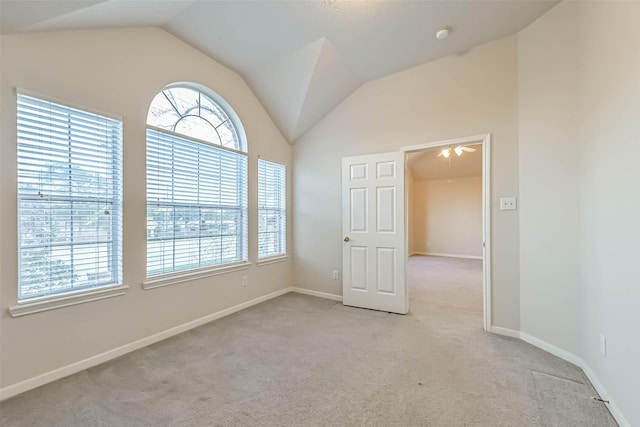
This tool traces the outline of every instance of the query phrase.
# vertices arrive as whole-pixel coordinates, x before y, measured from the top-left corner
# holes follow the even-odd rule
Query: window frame
[[[149,131],[160,134],[164,137],[185,141],[196,145],[203,149],[220,150],[223,156],[231,154],[244,157],[244,174],[240,182],[244,187],[241,195],[245,197],[236,208],[240,210],[242,218],[238,224],[242,227],[235,235],[240,238],[240,243],[236,245],[236,250],[242,253],[235,261],[217,263],[200,267],[180,269],[149,275],[150,260],[149,255],[149,208],[155,203],[149,196],[150,181],[148,175],[146,179],[147,235],[147,251],[145,267],[145,280],[142,285],[144,289],[151,289],[198,279],[228,272],[246,269],[251,265],[249,261],[249,225],[248,221],[249,189],[249,173],[248,169],[249,157],[244,129],[236,113],[224,99],[209,89],[201,85],[188,83],[176,83],[167,86],[155,95],[154,100],[167,89],[178,88],[183,88],[198,92],[206,97],[227,115],[237,137],[239,150],[186,134],[149,124],[148,119],[145,126],[146,132],[145,140],[147,145],[147,151],[149,146]],[[146,155],[147,169],[149,175],[150,165],[149,151]],[[193,203],[191,207],[196,209],[203,204]],[[175,231],[173,237],[163,241],[176,241]],[[174,164],[175,158],[172,153],[170,163]],[[149,112],[153,107],[153,102],[149,106]],[[203,258],[199,255],[199,264]],[[175,202],[163,202],[162,204]]]
[[[122,231],[123,215],[123,122],[122,117],[19,88],[14,91],[16,98],[16,206],[17,262],[16,305],[9,307],[9,313],[15,317],[125,294],[127,286],[123,284],[123,235]],[[51,195],[43,205],[43,209],[51,209],[51,204],[68,202],[71,216],[80,215],[74,213],[73,204],[78,202],[91,203],[98,201],[109,204],[110,226],[107,261],[112,272],[110,282],[89,284],[76,288],[43,295],[23,296],[22,269],[23,249],[22,245],[23,215],[21,211],[21,203],[31,200],[35,202],[43,198],[37,194],[27,194],[20,186],[29,181],[28,174],[20,165],[23,160],[37,166],[39,156],[46,156],[46,147],[27,147],[31,145],[37,145],[37,138],[41,141],[51,137],[46,134],[30,137],[36,140],[30,143],[20,134],[36,124],[38,119],[35,112],[21,114],[21,109],[30,105],[34,108],[41,103],[47,106],[46,111],[68,116],[66,120],[71,126],[72,116],[76,120],[84,115],[87,120],[104,121],[105,131],[115,132],[115,136],[105,137],[105,162],[92,165],[104,165],[112,181],[109,187],[113,193],[111,197],[99,195],[94,197],[67,195]],[[82,242],[70,241],[67,246],[98,244],[101,240],[97,234],[94,239]],[[93,143],[97,143],[99,134],[89,132],[88,143],[83,142],[84,148],[90,150]],[[49,142],[49,147],[61,146],[63,138],[59,137]],[[70,169],[83,163],[70,157],[67,163]],[[43,132],[54,132],[56,122],[51,122],[48,127],[42,126]],[[71,150],[73,141],[79,142],[79,136],[68,136],[67,143]],[[42,166],[54,167],[53,159],[41,159]],[[53,247],[51,243],[40,247],[47,248]],[[86,181],[72,181],[81,184]],[[58,124],[65,120],[59,119]]]
[[[257,250],[258,264],[262,265],[283,260],[288,258],[288,247],[287,243],[288,233],[288,217],[287,213],[288,207],[288,196],[287,198],[288,180],[287,166],[286,164],[262,158],[258,158],[257,169],[257,216],[258,220],[257,229]],[[263,184],[261,181],[262,176],[261,169],[262,164],[281,169],[282,177],[279,183],[283,186],[276,191],[280,195],[277,208],[270,207],[266,208],[261,205],[261,194],[263,185],[269,185],[269,182]],[[261,231],[262,224],[260,220],[261,214],[265,210],[279,213],[278,230],[275,232],[278,237],[278,246],[284,249],[278,252],[261,255],[260,248],[260,235],[267,233],[275,233],[271,231]]]

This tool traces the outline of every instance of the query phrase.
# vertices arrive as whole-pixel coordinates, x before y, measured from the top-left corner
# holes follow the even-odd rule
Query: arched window
[[[240,151],[245,151],[233,121],[219,103],[215,102],[212,98],[201,91],[190,87],[180,86],[171,86],[156,95],[149,110],[147,120],[148,125],[225,147]]]
[[[153,98],[147,118],[147,277],[247,261],[247,158],[243,132],[239,121],[229,106],[205,88],[194,85],[179,84],[167,87]]]

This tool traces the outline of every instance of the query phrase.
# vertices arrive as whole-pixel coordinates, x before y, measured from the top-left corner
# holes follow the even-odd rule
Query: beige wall
[[[578,254],[578,161],[580,154],[580,143],[577,139],[577,53],[578,23],[575,15],[577,6],[563,4],[553,9],[521,33],[518,38],[519,56],[520,249],[521,330],[575,353],[580,351],[580,295]],[[558,313],[558,318],[539,315],[547,311]]]
[[[409,216],[409,254],[436,254],[469,257],[482,257],[482,176],[474,177],[443,179],[413,182],[411,191],[407,192],[411,200]]]
[[[606,390],[614,412],[625,417],[628,425],[640,425],[640,407],[637,403],[640,380],[640,341],[638,333],[640,322],[640,289],[638,275],[640,247],[640,166],[640,25],[640,2],[563,2],[523,31],[518,38],[519,49],[521,210],[521,295],[522,331],[569,351],[584,359]],[[606,335],[607,343],[606,358],[600,352],[600,334]]]
[[[194,82],[209,87],[229,102],[244,124],[249,145],[249,261],[256,260],[256,172],[258,155],[291,165],[291,149],[242,78],[161,29],[120,29],[46,33],[3,36],[1,42],[2,75],[0,82],[1,132],[0,158],[1,168],[0,248],[1,348],[0,380],[3,387],[135,341],[153,334],[291,285],[291,262],[263,266],[147,291],[140,288],[145,276],[146,237],[145,232],[145,123],[148,107],[155,94],[167,84],[178,81]],[[17,302],[16,168],[16,106],[15,86],[88,108],[122,116],[124,121],[124,283],[131,286],[126,295],[11,319],[6,309]],[[248,287],[240,287],[241,275],[248,275]]]
[[[341,158],[345,156],[393,151],[405,146],[492,132],[492,180],[491,197],[493,252],[493,324],[519,330],[519,272],[518,211],[498,211],[499,196],[517,196],[518,183],[517,110],[517,64],[516,39],[511,37],[481,46],[463,55],[450,57],[404,71],[363,85],[294,144],[294,210],[295,284],[301,287],[341,295],[341,283],[330,278],[332,270],[341,270]]]
[[[405,174],[405,192],[408,196],[406,203],[406,220],[408,224],[408,239],[407,246],[409,254],[413,254],[415,251],[415,228],[414,224],[416,220],[416,212],[417,210],[416,199],[413,195],[416,190],[416,184],[417,180],[411,167],[406,167]]]

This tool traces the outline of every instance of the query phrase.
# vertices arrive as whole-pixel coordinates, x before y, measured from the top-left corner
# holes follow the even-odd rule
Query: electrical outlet
[[[517,198],[515,197],[501,197],[500,200],[500,210],[516,210],[517,208]]]
[[[604,334],[600,334],[600,351],[602,355],[602,356],[606,358],[606,337]]]
[[[248,285],[248,281],[247,276],[242,276],[241,282],[241,286],[243,286],[243,287]]]
[[[333,280],[339,280],[339,272],[338,270],[334,270],[332,276]]]

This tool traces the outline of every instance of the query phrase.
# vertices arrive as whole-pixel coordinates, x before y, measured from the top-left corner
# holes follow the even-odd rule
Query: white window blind
[[[19,284],[18,300],[22,301],[122,283],[122,252],[121,248],[122,222],[122,122],[109,118],[24,95],[18,93],[17,118]]]
[[[154,129],[147,128],[147,276],[151,276],[247,260],[247,155]]]
[[[259,159],[258,164],[258,257],[262,258],[286,254],[286,179],[285,166],[283,165]]]

